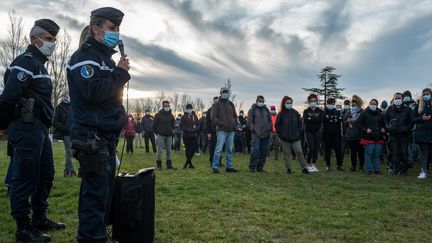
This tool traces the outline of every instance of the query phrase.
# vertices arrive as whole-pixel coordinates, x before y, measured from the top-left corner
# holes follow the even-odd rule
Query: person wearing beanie
[[[193,106],[191,104],[187,104],[184,114],[181,119],[180,126],[183,133],[183,142],[185,147],[185,151],[186,161],[183,167],[183,169],[189,168],[193,169],[194,167],[192,163],[192,159],[195,153],[197,145],[197,139],[199,124],[198,118],[193,110]]]
[[[381,103],[380,108],[383,113],[387,108],[388,106],[388,102],[385,100],[384,99]]]
[[[51,80],[45,64],[56,48],[56,36],[60,28],[52,19],[38,19],[30,30],[29,39],[30,43],[24,53],[16,57],[5,72],[4,77],[4,89],[0,96],[0,131],[7,128],[10,145],[13,149],[13,160],[14,171],[10,195],[11,214],[17,223],[16,238],[17,242],[51,241],[51,236],[40,232],[41,231],[66,228],[64,224],[53,221],[47,218],[48,200],[53,183],[54,175],[54,166],[51,142],[49,135],[49,129],[52,124],[54,110],[51,98],[53,89]],[[32,212],[32,222],[29,216]]]
[[[412,126],[411,119],[411,109],[407,106],[403,104],[403,94],[399,93],[396,93],[393,98],[393,103],[384,113],[384,122],[386,126],[386,129],[390,136],[389,139],[390,146],[392,153],[393,173],[396,175],[402,175],[406,176],[408,169],[407,161],[408,147],[409,137],[411,130]]]
[[[364,146],[365,154],[365,161],[368,175],[377,174],[381,174],[380,163],[380,158],[382,151],[383,146],[385,142],[384,137],[386,132],[383,118],[382,113],[378,108],[378,99],[371,99],[368,108],[363,112],[362,112],[358,118],[358,125],[360,129],[361,133],[361,139],[360,143]]]
[[[337,171],[345,171],[342,167],[343,163],[342,156],[342,123],[343,119],[340,111],[335,109],[335,98],[327,98],[327,104],[324,110],[325,114],[323,125],[323,137],[325,152],[325,156],[324,156],[326,164],[326,170],[329,171],[331,170],[331,161],[330,163],[332,149],[335,151],[337,166]]]

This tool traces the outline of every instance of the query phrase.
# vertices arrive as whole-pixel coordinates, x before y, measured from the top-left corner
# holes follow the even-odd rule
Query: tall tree
[[[328,66],[321,70],[319,75],[317,75],[320,81],[320,84],[321,88],[303,88],[303,90],[308,91],[306,92],[317,94],[319,98],[319,104],[324,104],[325,107],[326,100],[331,97],[337,99],[343,99],[347,98],[343,96],[342,91],[346,90],[343,88],[338,88],[338,79],[342,76],[337,74],[333,73],[336,69],[334,67]]]
[[[22,17],[16,15],[15,11],[9,11],[9,23],[8,34],[6,38],[0,41],[0,77],[4,78],[3,77],[5,72],[13,60],[24,51],[26,46],[28,42],[23,29]],[[0,91],[2,90],[4,83],[0,81]]]
[[[199,115],[200,113],[201,115],[205,108],[205,105],[202,99],[203,98],[197,97],[195,100],[194,108],[195,112],[199,113]]]
[[[174,93],[172,97],[169,98],[171,99],[169,99],[171,103],[173,111],[176,112],[179,110],[180,97],[178,93]]]
[[[180,106],[179,111],[184,112],[186,109],[186,105],[188,104],[192,104],[193,106],[192,97],[188,94],[182,94],[180,101]]]
[[[47,65],[47,69],[50,75],[53,84],[52,101],[54,106],[57,106],[63,93],[67,90],[67,81],[66,68],[72,52],[70,46],[71,40],[70,36],[65,29],[58,34],[58,38],[56,48],[54,52],[50,57]]]

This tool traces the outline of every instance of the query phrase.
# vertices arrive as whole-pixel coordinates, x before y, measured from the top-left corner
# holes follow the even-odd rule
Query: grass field
[[[303,176],[296,161],[294,161],[294,174],[287,177],[282,160],[268,160],[265,168],[267,173],[247,173],[248,155],[234,156],[234,165],[242,171],[236,174],[212,174],[208,162],[208,154],[194,157],[195,170],[156,171],[156,242],[368,242],[372,241],[385,242],[432,242],[432,178],[421,181],[416,179],[418,168],[411,170],[409,177],[396,177],[386,174],[378,176],[368,176],[359,172],[323,172],[323,162],[318,163],[322,172]],[[52,233],[54,242],[74,242],[77,228],[77,203],[80,179],[75,177],[64,178],[63,144],[56,142],[54,146],[56,174],[50,200],[49,217],[67,224],[67,230]],[[5,187],[0,188],[0,242],[10,242],[14,241],[15,223],[9,214],[10,209]],[[154,166],[155,157],[153,153],[145,154],[142,148],[131,155],[126,154],[122,171],[134,172],[141,168]],[[4,179],[9,159],[5,156],[6,146],[5,142],[0,142],[0,179]],[[179,169],[184,161],[184,155],[181,151],[173,156],[174,164]]]

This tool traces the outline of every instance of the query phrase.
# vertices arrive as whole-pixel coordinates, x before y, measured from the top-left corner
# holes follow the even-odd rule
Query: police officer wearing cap
[[[129,61],[126,56],[122,56],[116,66],[112,56],[119,39],[119,28],[124,15],[120,10],[109,7],[97,9],[91,12],[89,29],[91,35],[72,56],[67,69],[68,82],[72,108],[74,116],[71,131],[71,140],[75,151],[74,155],[80,163],[81,184],[78,210],[79,224],[77,238],[78,242],[107,242],[108,238],[106,229],[107,219],[113,191],[113,185],[115,174],[115,165],[116,157],[115,152],[119,135],[127,120],[126,112],[122,104],[122,96],[124,85],[130,80],[129,69]]]
[[[40,231],[65,228],[64,224],[51,221],[46,216],[48,205],[48,200],[54,176],[53,154],[48,130],[52,124],[53,112],[53,107],[51,102],[52,82],[44,65],[48,58],[53,53],[56,43],[56,36],[60,27],[53,21],[49,19],[41,19],[36,21],[30,32],[30,39],[31,43],[23,54],[19,55],[10,65],[4,75],[5,88],[0,97],[1,118],[8,121],[8,128],[9,140],[13,148],[14,174],[10,193],[11,213],[17,224],[16,242],[43,242],[51,240],[51,236],[40,232]],[[32,210],[32,221],[28,218]]]

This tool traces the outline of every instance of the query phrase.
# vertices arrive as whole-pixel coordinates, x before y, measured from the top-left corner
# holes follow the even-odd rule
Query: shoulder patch
[[[88,79],[92,77],[93,77],[94,73],[94,70],[92,66],[90,65],[84,65],[83,67],[82,65],[80,72],[82,77]]]
[[[21,71],[17,73],[17,78],[20,82],[24,82],[28,80],[29,75],[23,71]]]

